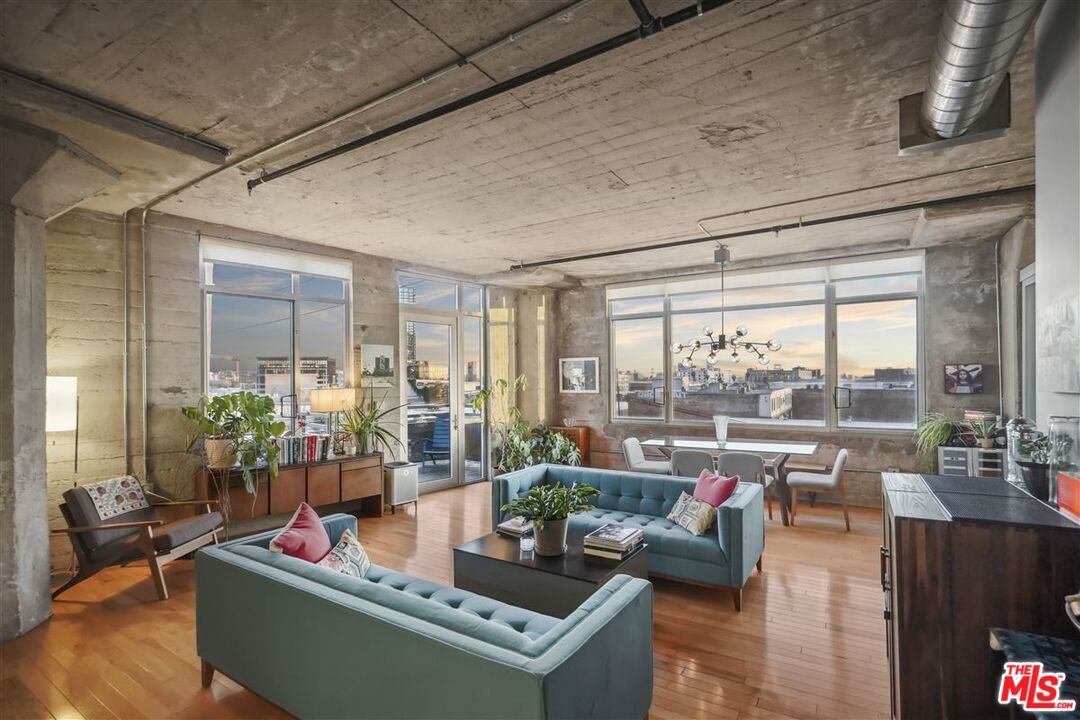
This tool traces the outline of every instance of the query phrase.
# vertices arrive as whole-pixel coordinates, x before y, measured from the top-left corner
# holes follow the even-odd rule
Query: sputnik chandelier
[[[694,354],[700,350],[707,351],[705,361],[708,366],[713,366],[720,361],[719,353],[730,351],[731,362],[738,363],[742,360],[740,350],[757,358],[759,365],[768,365],[769,357],[764,351],[778,351],[783,347],[779,339],[772,339],[762,342],[744,339],[748,333],[747,328],[741,325],[736,327],[734,336],[727,336],[725,321],[725,295],[724,278],[726,262],[730,259],[730,252],[726,245],[718,244],[714,252],[714,261],[721,267],[721,327],[719,333],[715,333],[713,327],[706,325],[702,330],[703,336],[683,342],[674,343],[671,348],[672,353],[677,355],[687,351],[686,357],[678,364],[687,369],[694,367]]]

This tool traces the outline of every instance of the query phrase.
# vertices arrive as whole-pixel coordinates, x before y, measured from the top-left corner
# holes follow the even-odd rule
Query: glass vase
[[[1080,466],[1080,417],[1052,415],[1049,419],[1048,436],[1048,446],[1050,470],[1049,487],[1049,503],[1055,507],[1059,507],[1059,488],[1063,475],[1077,476]]]

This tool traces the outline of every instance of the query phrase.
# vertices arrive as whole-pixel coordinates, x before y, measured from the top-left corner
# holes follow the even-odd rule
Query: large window
[[[309,413],[311,389],[346,386],[349,379],[349,305],[351,268],[347,262],[204,239],[202,243],[202,284],[205,295],[205,348],[206,392],[212,396],[245,390],[272,397],[279,408],[279,415],[299,431],[296,420],[303,416],[308,434],[326,432],[326,416]]]
[[[608,288],[613,380],[612,416],[617,419],[661,420],[676,423],[710,423],[713,415],[725,415],[745,422],[830,427],[912,428],[919,413],[918,304],[922,278],[922,255],[908,254],[875,259],[728,273],[723,293],[718,276],[696,276]],[[669,346],[701,339],[707,327],[717,333],[723,328],[730,337],[738,327],[746,328],[748,340],[764,342],[775,338],[783,346],[761,358],[746,352],[719,352],[710,363],[707,352],[696,352],[688,363],[685,352],[673,354]]]

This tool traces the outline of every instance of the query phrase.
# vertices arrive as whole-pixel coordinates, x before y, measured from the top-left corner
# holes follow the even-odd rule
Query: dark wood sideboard
[[[1070,636],[1075,632],[1064,612],[1064,597],[1080,590],[1080,526],[1002,479],[883,473],[883,545],[881,549],[881,572],[893,718],[1008,718],[1008,711],[995,702],[1000,669],[989,646],[989,631],[994,626],[1053,636]]]
[[[266,470],[260,470],[257,475],[259,486],[254,503],[244,487],[242,472],[237,469],[228,470],[228,492],[231,505],[230,523],[265,516],[294,512],[299,503],[305,501],[315,508],[342,505],[341,509],[354,509],[366,516],[383,516],[383,457],[381,453],[376,454],[337,458],[312,463],[280,465],[277,477],[270,479]],[[208,471],[204,469],[196,480],[196,497],[200,499],[218,499],[217,483],[211,481]],[[214,471],[219,482],[223,471]]]
[[[569,438],[579,449],[581,456],[580,464],[584,467],[590,467],[590,428],[587,426],[576,426],[572,427],[551,427],[550,429],[555,431]]]

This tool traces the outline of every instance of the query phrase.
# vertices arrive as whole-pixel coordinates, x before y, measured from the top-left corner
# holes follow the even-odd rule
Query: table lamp
[[[318,388],[310,391],[309,404],[311,412],[329,413],[332,420],[336,422],[338,414],[355,406],[356,402],[356,388]],[[336,434],[332,429],[331,434]]]

